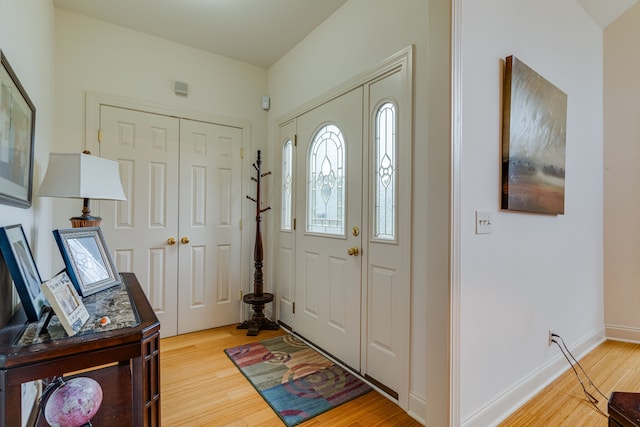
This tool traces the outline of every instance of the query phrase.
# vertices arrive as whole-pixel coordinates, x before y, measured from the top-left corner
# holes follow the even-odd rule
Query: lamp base
[[[100,217],[96,217],[88,215],[82,215],[84,216],[70,218],[72,228],[91,227],[96,227],[100,226],[102,218]]]

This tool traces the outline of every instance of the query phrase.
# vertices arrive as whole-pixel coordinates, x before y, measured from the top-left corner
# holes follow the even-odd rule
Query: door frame
[[[242,133],[241,144],[241,176],[244,176],[252,162],[251,131],[251,123],[246,120],[230,118],[203,112],[183,110],[177,107],[170,106],[109,94],[90,91],[85,91],[85,97],[84,148],[94,153],[100,153],[98,135],[100,128],[100,107],[104,105],[148,113],[156,114],[226,126],[240,129]],[[241,211],[241,219],[238,225],[241,235],[241,287],[243,295],[252,292],[252,272],[249,267],[252,263],[253,240],[250,233],[243,233],[243,224],[251,224],[253,220],[250,214],[252,205],[248,202],[246,198],[242,198]],[[250,316],[250,307],[246,304],[242,304],[238,321],[241,322]],[[248,190],[248,184],[242,179],[241,190],[243,194]],[[93,208],[96,215],[99,215],[99,203]],[[242,294],[238,298],[242,300]]]
[[[406,105],[410,110],[410,114],[403,114],[398,127],[407,132],[410,143],[410,152],[413,152],[413,62],[414,46],[410,45],[362,73],[335,87],[322,95],[307,102],[287,113],[275,119],[275,144],[271,148],[278,165],[282,163],[282,150],[279,132],[282,126],[302,115],[358,87],[367,85],[400,69],[406,82]],[[410,273],[410,261],[413,257],[408,253],[405,267],[409,273],[409,299],[403,308],[406,315],[404,320],[406,335],[404,351],[404,362],[400,388],[397,403],[405,410],[409,410],[411,355],[410,341],[411,321],[411,296],[413,285],[413,278]],[[369,314],[367,305],[369,288],[368,277],[368,236],[368,230],[363,226],[361,231],[363,235],[361,310],[361,369],[366,369],[367,340],[363,338],[367,333],[367,318]],[[363,174],[369,170],[370,154],[368,147],[370,126],[368,106],[363,117],[363,138],[365,138],[363,149]],[[273,234],[277,242],[273,248],[279,248],[281,228],[280,210],[273,218]],[[405,208],[407,214],[398,218],[402,221],[407,219],[411,222],[413,208],[411,200]],[[281,167],[275,167],[276,173],[274,177],[274,184],[279,190],[281,181]],[[369,207],[363,206],[363,221],[370,222]],[[277,303],[275,307],[276,319],[280,319],[280,304],[276,296]],[[281,192],[276,190],[275,199],[281,204]],[[369,184],[369,178],[363,175],[363,186]],[[369,195],[367,191],[363,198],[363,203],[368,203]],[[276,270],[279,262],[275,259],[272,264]],[[298,160],[294,154],[294,172]],[[408,179],[413,187],[413,175]],[[411,253],[413,245],[409,242],[409,250]],[[276,277],[282,272],[276,271]],[[295,243],[292,249],[295,254]],[[411,226],[407,234],[411,234]],[[369,97],[365,92],[366,101]],[[412,236],[408,236],[410,242]],[[276,294],[280,288],[276,288]],[[294,209],[293,218],[296,214]]]

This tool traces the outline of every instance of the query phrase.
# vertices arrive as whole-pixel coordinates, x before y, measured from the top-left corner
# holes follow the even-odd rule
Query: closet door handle
[[[167,244],[171,246],[174,245],[175,245],[176,242],[175,238],[171,237],[167,239]]]
[[[190,239],[187,237],[185,236],[181,238],[181,242],[182,244],[186,244],[190,243]]]

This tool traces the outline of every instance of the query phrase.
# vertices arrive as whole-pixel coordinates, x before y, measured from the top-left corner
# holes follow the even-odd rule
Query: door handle
[[[185,236],[181,238],[181,242],[182,244],[186,244],[190,243],[190,239],[187,237]]]
[[[357,256],[359,253],[359,248],[357,247],[352,247],[347,250],[348,255],[353,256]]]
[[[167,244],[171,246],[174,245],[175,245],[176,242],[175,238],[171,237],[167,239]]]

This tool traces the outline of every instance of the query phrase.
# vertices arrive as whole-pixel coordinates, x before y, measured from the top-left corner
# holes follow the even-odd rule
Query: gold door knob
[[[167,239],[167,244],[171,246],[172,244],[173,246],[176,242],[175,238],[171,237]]]
[[[359,250],[358,247],[352,247],[348,249],[347,253],[351,256],[357,256],[359,254]]]
[[[352,234],[355,238],[356,237],[360,234],[360,231],[358,227],[356,226],[355,225],[352,229]]]
[[[190,239],[186,236],[181,238],[181,242],[182,244],[186,244],[190,243]]]

